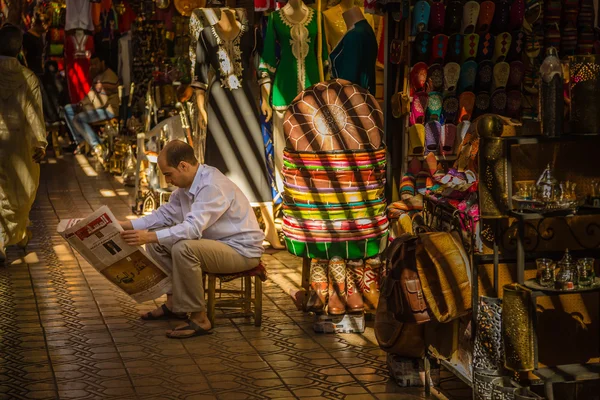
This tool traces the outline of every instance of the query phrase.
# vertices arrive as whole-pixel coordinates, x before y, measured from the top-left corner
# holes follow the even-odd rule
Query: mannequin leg
[[[273,215],[273,205],[272,202],[258,204],[265,224],[265,235],[266,239],[274,249],[284,249],[285,247],[280,241],[277,229],[276,228]]]
[[[274,160],[275,172],[276,186],[279,193],[283,193],[283,180],[281,172],[283,165],[283,152],[286,144],[283,129],[284,116],[286,111],[273,110],[273,142],[274,152],[273,156]]]

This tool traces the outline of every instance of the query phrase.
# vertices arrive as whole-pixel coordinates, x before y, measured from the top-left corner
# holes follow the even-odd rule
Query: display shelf
[[[524,282],[524,286],[528,287],[530,289],[534,290],[534,295],[539,297],[540,296],[549,296],[564,295],[581,293],[600,292],[600,278],[596,277],[594,282],[591,287],[583,288],[579,288],[571,290],[564,290],[556,289],[552,287],[546,287],[542,286],[534,279],[529,279]]]
[[[533,372],[535,376],[539,377],[544,383],[561,383],[578,382],[590,380],[596,380],[600,379],[600,363],[591,363],[589,364],[573,364],[561,365],[539,369],[538,369]],[[537,384],[534,381],[533,384]]]
[[[531,144],[552,143],[570,142],[580,140],[589,140],[595,138],[599,138],[600,140],[600,135],[596,134],[571,134],[557,137],[537,136],[518,136],[502,138],[512,144],[527,145]]]
[[[458,157],[458,155],[435,155],[437,161],[455,161]],[[410,154],[407,156],[407,160],[413,160],[411,159],[416,158],[421,161],[422,161],[426,160],[427,156],[421,155],[416,155]]]
[[[508,214],[512,217],[524,220],[532,220],[549,218],[564,217],[569,217],[591,215],[596,215],[600,214],[600,208],[581,206],[574,210],[573,209],[563,210],[559,210],[544,212],[537,212],[523,211],[511,210]]]

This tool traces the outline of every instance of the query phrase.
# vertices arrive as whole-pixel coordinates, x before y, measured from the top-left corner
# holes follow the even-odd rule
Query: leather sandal
[[[181,327],[175,329],[166,333],[166,337],[174,339],[182,339],[213,334],[212,329],[206,330],[201,327],[193,321],[188,319],[186,322],[188,325]],[[188,334],[172,334],[175,332],[180,332],[183,331],[192,331]]]
[[[163,314],[159,316],[154,316],[151,311],[141,316],[141,320],[159,320],[178,319],[182,320],[187,318],[187,313],[176,313],[171,311],[166,305],[167,304],[162,304],[160,308],[162,308]]]

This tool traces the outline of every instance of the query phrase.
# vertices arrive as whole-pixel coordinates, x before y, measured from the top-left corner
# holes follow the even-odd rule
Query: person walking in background
[[[0,30],[0,264],[6,260],[5,246],[16,244],[25,247],[31,235],[27,228],[29,221],[29,214],[34,201],[39,184],[40,172],[39,162],[43,159],[47,145],[40,84],[38,79],[32,71],[20,65],[17,56],[21,51],[23,38],[20,28],[6,23]]]
[[[47,42],[46,37],[50,24],[50,18],[40,10],[36,10],[32,26],[23,36],[23,51],[28,68],[32,71],[39,77],[43,74],[46,55]]]
[[[101,143],[100,139],[92,127],[91,123],[107,120],[118,117],[120,103],[118,93],[119,78],[111,69],[107,69],[95,78],[94,77],[93,86],[81,103],[77,104],[70,104],[64,107],[66,123],[78,145],[83,144],[84,139],[92,148],[94,153],[103,164],[107,156],[105,147]]]

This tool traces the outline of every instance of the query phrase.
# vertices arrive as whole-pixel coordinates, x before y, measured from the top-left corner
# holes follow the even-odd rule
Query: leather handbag
[[[422,357],[425,351],[424,338],[424,324],[407,323],[400,321],[406,302],[404,298],[401,271],[397,262],[401,262],[405,241],[414,240],[414,236],[404,233],[391,244],[392,251],[387,252],[388,266],[391,266],[391,270],[382,282],[379,301],[375,317],[374,329],[376,338],[381,348],[386,352],[406,357]],[[394,261],[396,266],[394,269]]]
[[[469,260],[461,243],[449,232],[432,232],[419,235],[419,244],[415,253],[417,269],[425,299],[432,316],[440,323],[449,322],[468,313],[471,307],[471,281]]]
[[[399,276],[400,292],[400,307],[397,317],[401,322],[421,324],[430,321],[427,304],[424,297],[419,276],[417,271],[415,253],[418,243],[418,237],[409,235],[401,235],[388,247],[388,264],[391,268],[390,274]]]

